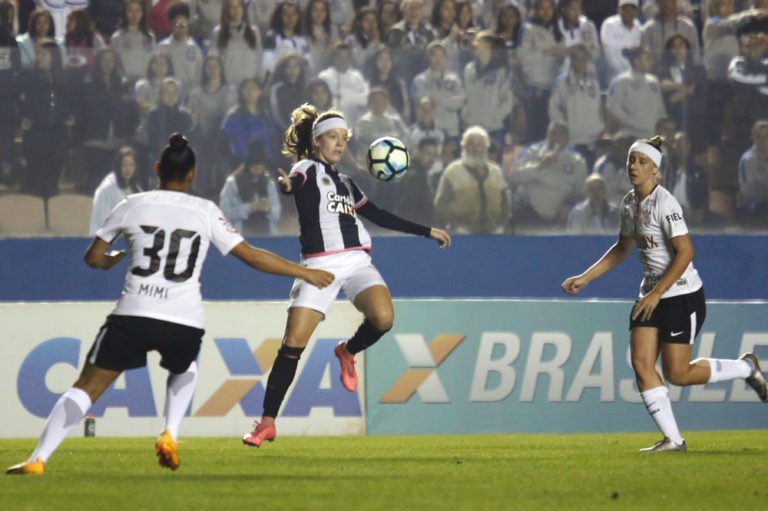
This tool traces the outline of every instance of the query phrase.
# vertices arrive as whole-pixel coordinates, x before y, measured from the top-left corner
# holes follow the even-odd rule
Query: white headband
[[[330,117],[314,124],[313,129],[313,138],[317,138],[324,133],[330,130],[340,128],[348,131],[348,126],[344,118],[338,117]]]
[[[659,169],[661,167],[662,155],[659,149],[647,143],[637,141],[630,146],[628,153],[635,152],[639,152],[645,155],[651,159]]]

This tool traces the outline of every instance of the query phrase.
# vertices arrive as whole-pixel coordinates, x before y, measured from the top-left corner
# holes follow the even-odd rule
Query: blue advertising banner
[[[395,328],[366,353],[366,427],[368,434],[441,434],[499,432],[589,432],[656,431],[640,400],[629,361],[628,344],[628,319],[631,301],[444,300],[397,300]],[[742,379],[731,382],[682,388],[669,388],[680,430],[768,428],[768,405],[761,403]],[[768,361],[768,302],[710,303],[702,333],[693,345],[693,357],[737,358],[742,352],[753,351]]]

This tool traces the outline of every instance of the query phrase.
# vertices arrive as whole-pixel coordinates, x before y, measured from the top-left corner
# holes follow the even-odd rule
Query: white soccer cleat
[[[685,441],[683,440],[681,444],[676,443],[670,439],[665,437],[653,446],[645,448],[640,449],[641,452],[687,452],[687,446]]]

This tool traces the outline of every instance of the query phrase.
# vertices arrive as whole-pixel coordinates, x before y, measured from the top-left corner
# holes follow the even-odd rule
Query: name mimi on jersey
[[[327,210],[332,213],[345,214],[351,216],[355,216],[355,212],[354,203],[351,197],[343,195],[340,195],[334,192],[328,192],[327,197]]]

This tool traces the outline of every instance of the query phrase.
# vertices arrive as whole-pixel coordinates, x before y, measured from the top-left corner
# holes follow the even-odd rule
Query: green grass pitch
[[[13,511],[32,510],[217,510],[255,509],[272,511],[313,510],[354,511],[383,510],[604,510],[706,510],[768,509],[768,431],[688,432],[689,453],[645,454],[636,451],[658,439],[656,434],[502,435],[356,437],[280,437],[258,449],[244,447],[237,438],[187,438],[180,443],[181,468],[175,473],[159,467],[153,453],[154,438],[68,438],[49,461],[45,476],[3,476],[0,480],[0,509]],[[4,467],[21,461],[34,448],[35,440],[0,440],[0,461]]]

